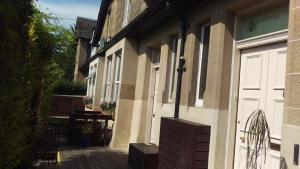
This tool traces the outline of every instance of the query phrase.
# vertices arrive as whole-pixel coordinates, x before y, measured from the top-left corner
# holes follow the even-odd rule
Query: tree
[[[64,79],[69,81],[73,81],[73,77],[75,64],[76,46],[75,33],[75,29],[73,25],[72,25],[68,28],[59,25],[55,25],[56,27],[56,42],[58,46],[57,47],[57,51],[54,59],[55,59],[56,62],[64,72]]]
[[[61,45],[57,41],[59,34],[57,33],[59,29],[56,25],[54,25],[50,22],[51,16],[40,11],[36,8],[34,8],[34,12],[32,20],[29,29],[29,49],[27,53],[28,63],[30,67],[30,76],[29,80],[31,84],[32,93],[31,106],[31,110],[33,113],[34,120],[36,123],[39,118],[46,117],[46,114],[49,110],[51,108],[49,103],[51,98],[53,89],[59,80],[62,79],[63,71],[59,67],[54,58],[60,51]]]

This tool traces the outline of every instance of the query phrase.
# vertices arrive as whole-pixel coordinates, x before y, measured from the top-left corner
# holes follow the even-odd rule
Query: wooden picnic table
[[[69,137],[70,143],[73,143],[78,144],[80,137],[82,127],[87,124],[91,124],[95,133],[97,129],[98,131],[97,132],[102,132],[103,138],[105,140],[103,140],[99,142],[103,142],[104,145],[107,145],[111,138],[112,128],[113,127],[109,128],[109,121],[113,121],[114,120],[112,115],[106,115],[99,111],[75,111],[69,114]],[[104,126],[101,125],[105,124],[104,125]]]

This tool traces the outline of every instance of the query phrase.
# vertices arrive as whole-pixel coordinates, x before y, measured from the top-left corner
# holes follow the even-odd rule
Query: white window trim
[[[254,47],[266,45],[274,43],[278,43],[280,42],[287,41],[288,37],[288,31],[286,28],[285,30],[281,30],[279,31],[266,34],[249,38],[237,41],[236,42],[236,48],[240,50],[249,48]]]
[[[203,99],[199,99],[200,82],[201,75],[202,59],[203,50],[204,34],[204,30],[206,29],[203,29],[211,24],[209,23],[207,23],[201,26],[200,38],[200,42],[199,53],[198,57],[199,57],[198,65],[197,82],[196,93],[195,106],[198,107],[203,107]]]
[[[131,9],[131,4],[132,6],[131,1],[132,0],[125,0],[124,12],[123,17],[122,27],[125,27],[128,23],[130,13]]]
[[[170,72],[169,81],[170,79],[168,96],[168,101],[171,102],[173,101],[173,94],[175,87],[175,81],[177,60],[178,50],[178,46],[179,42],[178,44],[179,39],[174,37],[172,37],[172,46],[171,63]],[[176,49],[176,51],[173,50]],[[174,73],[174,77],[173,75]]]

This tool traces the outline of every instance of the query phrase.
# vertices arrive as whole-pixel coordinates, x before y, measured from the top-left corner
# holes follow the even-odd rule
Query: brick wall
[[[75,110],[84,110],[85,108],[83,104],[82,100],[84,96],[80,96],[64,95],[54,95],[53,98],[53,109],[51,114],[50,112],[50,116],[69,116],[69,113]]]
[[[160,139],[159,148],[159,152],[158,169],[207,169],[208,165],[209,146],[210,136],[210,126],[206,126],[182,120],[170,118],[162,118],[161,123]]]

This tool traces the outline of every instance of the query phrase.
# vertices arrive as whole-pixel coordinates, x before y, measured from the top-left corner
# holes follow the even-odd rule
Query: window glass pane
[[[104,90],[103,97],[106,98],[107,92],[107,84],[104,84]]]
[[[93,79],[92,86],[92,98],[94,96],[95,88],[96,81],[96,77],[95,76],[91,79]]]
[[[153,64],[159,64],[160,62],[160,50],[156,49],[152,49],[152,56]]]
[[[125,0],[124,12],[123,17],[123,21],[122,25],[123,27],[127,25],[128,23],[128,21],[130,13],[131,7],[132,3],[131,5],[131,0]]]
[[[91,95],[92,92],[91,91],[93,86],[92,85],[92,79],[90,79],[89,82],[89,96],[92,97],[92,93]]]
[[[171,48],[171,61],[170,74],[170,78],[169,95],[169,100],[172,100],[173,96],[173,93],[175,85],[176,66],[177,56],[177,50],[178,40],[175,36],[174,38],[173,36],[171,44],[172,45]]]
[[[111,82],[111,62],[112,62],[110,58],[108,61],[108,65],[107,78],[107,82]]]
[[[106,84],[106,94],[105,99],[107,103],[109,98],[110,92],[110,84]]]
[[[116,102],[118,97],[119,87],[119,83],[115,83],[114,88],[113,98],[113,102]]]
[[[199,84],[198,89],[199,87],[198,99],[203,99],[203,97],[206,87],[207,70],[208,58],[209,47],[210,33],[210,25],[209,25],[202,28],[201,40],[202,48],[200,52],[201,57],[200,55],[199,59],[201,59],[200,65],[201,67],[200,72],[200,76],[198,86]]]
[[[238,27],[238,40],[248,38],[278,31],[283,30],[288,28],[288,7],[289,6],[285,5],[278,8],[275,8],[268,11],[264,11],[260,13],[250,16],[240,18],[240,21]]]
[[[115,81],[119,81],[120,77],[120,63],[121,59],[120,56],[116,56],[116,66],[115,77]]]
[[[86,95],[89,96],[89,89],[90,88],[89,81],[91,80],[87,79],[87,91]]]
[[[108,57],[107,63],[106,78],[105,90],[104,95],[106,101],[108,101],[108,99],[110,95],[110,91],[111,77],[112,76],[111,73],[111,68],[112,64],[111,66],[112,61],[112,57]]]
[[[119,84],[120,78],[120,74],[121,58],[121,54],[119,51],[116,55],[115,62],[115,77],[114,82],[113,93],[113,97],[112,101],[115,102],[117,101],[118,96]]]

